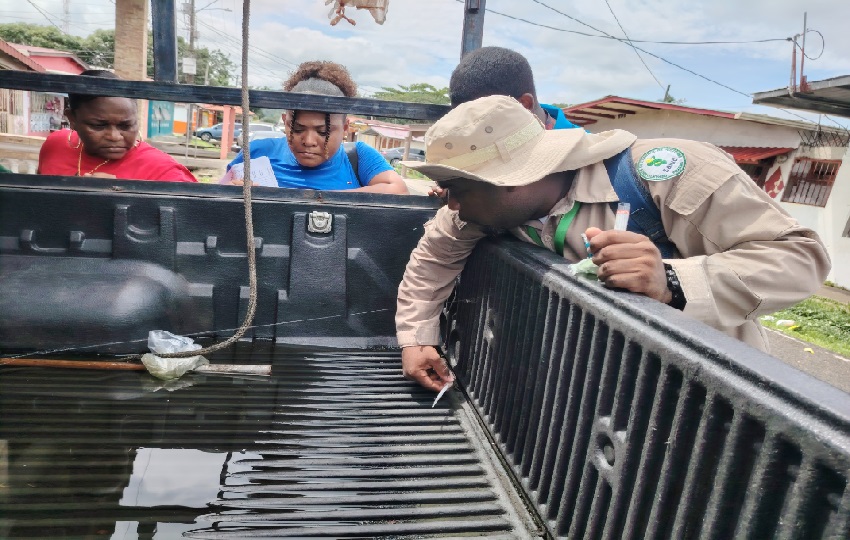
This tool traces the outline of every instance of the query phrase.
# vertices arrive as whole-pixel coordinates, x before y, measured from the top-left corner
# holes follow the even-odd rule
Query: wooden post
[[[149,0],[116,0],[115,21],[115,60],[114,65],[115,73],[123,79],[141,81],[145,80],[147,75],[147,24]],[[147,136],[148,100],[138,99],[138,113],[139,129],[143,138]]]
[[[235,114],[234,107],[225,105],[223,108],[222,129],[222,133],[220,155],[220,159],[226,160],[230,149],[233,144]]]
[[[412,131],[408,130],[404,143],[403,162],[409,159],[409,154],[412,137]],[[401,170],[400,175],[404,178],[406,178],[407,171],[407,167],[405,165],[401,165]]]

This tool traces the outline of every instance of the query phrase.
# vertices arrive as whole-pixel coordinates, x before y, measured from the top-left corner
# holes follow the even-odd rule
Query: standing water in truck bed
[[[212,357],[213,362],[273,364],[272,378],[208,376],[189,372],[180,379],[194,384],[170,392],[153,390],[161,384],[145,372],[106,372],[0,367],[0,439],[6,441],[7,476],[0,501],[0,536],[7,538],[55,538],[134,533],[156,537],[224,538],[250,535],[399,537],[407,535],[529,537],[528,518],[507,492],[495,457],[480,444],[485,438],[462,402],[447,396],[432,410],[433,395],[399,376],[398,352],[303,350],[276,350],[258,345],[229,357]]]

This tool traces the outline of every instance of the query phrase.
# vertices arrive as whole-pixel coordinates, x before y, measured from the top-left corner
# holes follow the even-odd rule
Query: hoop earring
[[[71,140],[72,134],[76,133],[76,131],[74,130],[70,130],[68,136],[68,147],[74,150],[79,149],[82,143],[81,138],[80,140],[79,135],[77,135],[78,141],[77,145],[75,146],[71,146]]]

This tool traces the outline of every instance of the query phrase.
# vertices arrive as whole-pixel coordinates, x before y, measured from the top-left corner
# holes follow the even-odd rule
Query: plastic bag
[[[150,374],[160,379],[165,380],[177,379],[187,372],[203,365],[208,365],[209,361],[201,355],[184,358],[163,358],[149,353],[144,355],[141,360]],[[198,350],[202,348],[190,338],[183,336],[179,336],[163,330],[149,331],[148,346],[152,353],[162,354]]]
[[[568,270],[574,275],[584,277],[593,280],[598,280],[598,266],[589,258],[581,260],[580,262],[568,265]]]

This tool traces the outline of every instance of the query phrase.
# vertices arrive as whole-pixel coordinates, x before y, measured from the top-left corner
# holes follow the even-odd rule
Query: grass
[[[831,281],[826,280],[824,283],[825,286],[840,289],[847,291],[848,289],[837,284]]]
[[[817,296],[813,296],[791,307],[761,319],[764,325],[769,328],[778,330],[804,341],[820,346],[842,356],[850,357],[850,305]],[[782,320],[794,321],[792,326],[779,326],[775,323]]]
[[[406,176],[409,179],[413,179],[429,181],[431,180],[417,171],[414,170],[407,167]],[[393,166],[396,172],[401,176],[401,165],[397,165],[399,164]]]
[[[201,183],[212,184],[217,183],[219,179],[214,177],[213,175],[203,174],[196,174],[196,179]]]

